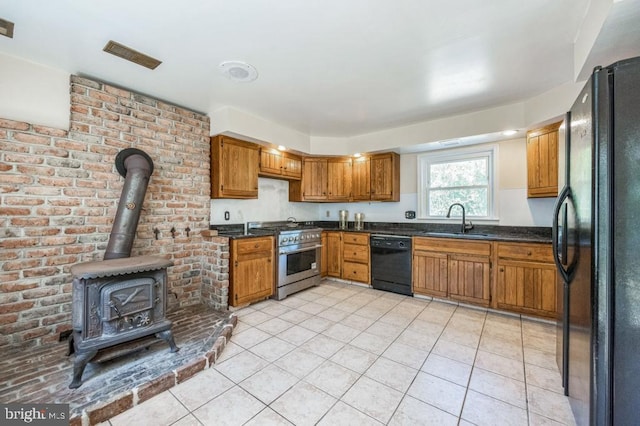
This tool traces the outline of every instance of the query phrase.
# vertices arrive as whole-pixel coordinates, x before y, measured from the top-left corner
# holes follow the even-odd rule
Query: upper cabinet
[[[219,135],[211,138],[211,166],[212,198],[237,198],[241,199],[258,198],[258,178],[260,149],[259,145],[231,138],[227,136]]]
[[[372,155],[370,159],[370,173],[371,195],[371,200],[382,201],[400,201],[400,170],[399,166],[400,158],[399,154],[392,152],[387,153]]]
[[[337,202],[364,201],[399,201],[400,186],[399,157],[397,153],[390,152],[353,159],[346,157],[335,157],[327,158],[305,157],[303,161],[303,170],[301,182],[291,182],[289,188],[289,201]]]
[[[302,157],[293,154],[280,152],[276,150],[262,147],[260,151],[260,161],[259,172],[260,176],[278,178],[292,180],[297,180],[301,179],[302,173]]]
[[[528,198],[556,197],[558,193],[558,149],[559,129],[561,122],[560,122],[538,129],[527,132],[527,171],[528,189],[527,194]]]
[[[327,197],[327,201],[346,202],[350,200],[352,193],[352,163],[350,158],[331,158],[327,160],[327,182],[328,186]]]

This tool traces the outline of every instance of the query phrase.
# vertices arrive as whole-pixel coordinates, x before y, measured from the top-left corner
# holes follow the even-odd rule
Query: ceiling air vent
[[[14,23],[0,18],[0,34],[9,38],[13,38],[14,27]]]
[[[163,62],[116,42],[110,40],[106,45],[103,50],[114,55],[129,61],[153,70]]]

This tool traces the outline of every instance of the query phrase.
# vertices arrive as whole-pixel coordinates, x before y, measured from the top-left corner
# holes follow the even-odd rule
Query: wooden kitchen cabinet
[[[243,199],[258,198],[258,179],[260,147],[256,144],[238,140],[222,135],[211,137],[211,198],[234,198]]]
[[[371,199],[370,158],[364,156],[354,159],[352,162],[352,197],[353,201],[367,201]]]
[[[492,243],[488,241],[475,241],[455,239],[416,237],[413,241],[413,255],[412,288],[414,293],[438,297],[444,297],[489,307],[491,300],[491,265]]]
[[[369,284],[370,282],[370,257],[369,234],[364,233],[342,232],[342,278],[348,280]]]
[[[496,308],[551,318],[555,318],[557,307],[556,301],[557,293],[557,278],[555,265],[553,259],[551,244],[513,243],[496,242],[497,257]]]
[[[337,201],[348,202],[351,196],[352,188],[352,167],[350,158],[331,158],[327,160],[327,180],[328,184],[327,201]]]
[[[322,278],[327,276],[328,267],[327,269],[328,264],[328,260],[327,237],[327,232],[323,231],[321,235],[321,246],[322,244],[321,253],[321,261],[320,272]]]
[[[342,232],[336,231],[327,231],[326,234],[327,276],[340,278],[342,274]]]
[[[277,178],[291,180],[300,180],[302,175],[302,158],[294,154],[281,152],[271,148],[262,147],[260,151],[260,163],[259,172],[260,176]]]
[[[231,257],[230,274],[229,304],[235,307],[240,306],[266,298],[273,295],[275,275],[274,240],[273,236],[231,240],[230,253]]]
[[[399,154],[392,152],[363,157],[353,160],[349,157],[333,157],[329,158],[313,157],[307,157],[303,158],[302,177],[300,182],[290,182],[289,191],[289,201],[298,201],[327,202],[376,201],[400,201],[400,189]]]
[[[302,177],[300,181],[293,181],[289,183],[289,201],[327,201],[328,177],[328,163],[326,158],[304,157],[302,164]]]
[[[530,198],[547,197],[556,197],[558,193],[558,159],[559,129],[561,122],[527,132],[527,195]]]
[[[400,158],[399,154],[392,152],[377,154],[370,156],[370,173],[371,195],[371,200],[380,201],[400,201],[400,170],[399,166]]]

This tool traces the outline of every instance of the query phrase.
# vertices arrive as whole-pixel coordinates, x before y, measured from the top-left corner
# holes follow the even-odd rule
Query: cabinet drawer
[[[368,264],[349,262],[343,262],[343,271],[342,278],[365,283],[369,283],[369,269]]]
[[[369,244],[369,234],[354,233],[348,232],[344,232],[343,237],[344,243],[349,244],[365,245],[368,246]]]
[[[262,238],[249,238],[235,241],[235,246],[238,255],[242,255],[256,252],[269,251],[273,250],[273,238],[271,237],[266,238],[260,237]]]
[[[497,252],[499,258],[526,260],[541,262],[552,263],[553,259],[552,248],[550,244],[521,244],[513,243],[509,244],[503,243],[498,243]]]
[[[369,250],[369,246],[358,245],[352,244],[343,244],[343,257],[344,261],[350,261],[364,263],[368,263],[370,257]]]
[[[489,256],[491,253],[492,242],[488,241],[476,241],[460,239],[446,238],[414,237],[413,240],[413,247],[414,251],[431,251],[470,255]]]

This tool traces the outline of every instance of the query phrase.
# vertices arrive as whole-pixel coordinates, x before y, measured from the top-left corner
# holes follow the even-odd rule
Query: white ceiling
[[[0,18],[15,22],[14,39],[0,37],[0,52],[77,74],[86,75],[207,113],[226,105],[310,135],[346,137],[525,100],[572,80],[584,70],[575,70],[573,45],[583,27],[590,1],[610,4],[612,0],[461,0],[447,1],[409,0],[137,0],[84,1],[80,0],[0,0]],[[617,59],[616,45],[624,46],[624,55],[640,54],[638,0],[613,1],[601,34],[594,40],[594,49],[584,62]],[[154,72],[101,51],[111,39],[163,61]],[[232,60],[246,61],[257,68],[260,77],[252,83],[234,83],[219,73],[218,64]]]

